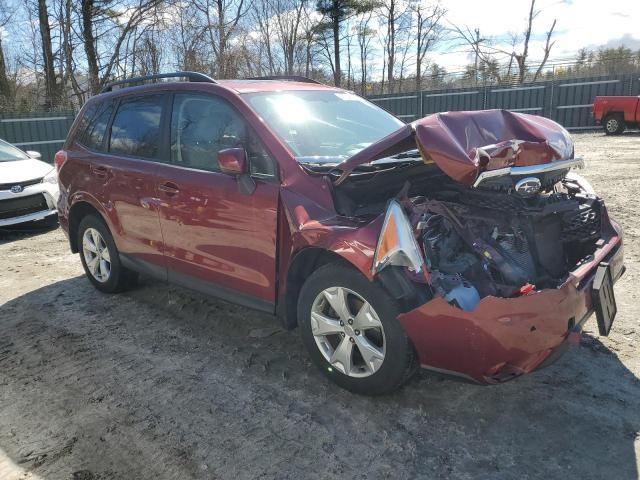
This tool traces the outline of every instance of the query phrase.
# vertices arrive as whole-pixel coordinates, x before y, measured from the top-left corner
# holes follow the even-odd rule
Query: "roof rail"
[[[202,73],[187,71],[177,71],[179,72],[157,74],[144,76],[134,77],[122,80],[115,81],[108,84],[102,89],[101,93],[104,93],[112,91],[114,86],[123,85],[131,83],[141,83],[148,80],[153,80],[167,78],[185,78],[192,82],[196,82],[217,83],[214,79]]]
[[[316,80],[307,77],[294,75],[271,75],[267,76],[251,77],[245,78],[245,80],[275,80],[290,81],[307,83],[322,84],[322,83]]]

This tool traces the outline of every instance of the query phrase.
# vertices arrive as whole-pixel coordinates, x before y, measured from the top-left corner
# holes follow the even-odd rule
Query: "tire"
[[[136,283],[138,274],[122,266],[112,235],[103,220],[93,215],[83,217],[78,229],[77,243],[81,260],[86,276],[97,290],[107,293],[117,293],[128,289]],[[93,239],[97,238],[94,232],[99,235],[98,245],[101,252],[99,260],[105,259],[105,265],[100,265],[102,261],[98,261],[97,274],[88,265],[88,257],[95,252],[86,252],[84,240],[86,234]],[[100,275],[105,272],[103,266],[108,266],[108,275]],[[89,251],[91,244],[96,244],[89,242]]]
[[[336,384],[354,393],[368,395],[380,395],[394,391],[407,381],[415,371],[416,360],[413,348],[397,318],[400,313],[397,303],[379,286],[371,282],[355,269],[341,264],[332,263],[319,268],[306,281],[301,290],[298,302],[297,318],[302,339],[314,364]],[[342,315],[336,312],[342,308],[333,309],[332,305],[340,305],[338,298],[346,298],[347,311],[342,310]],[[346,362],[330,361],[345,358]],[[358,315],[366,310],[370,315]],[[351,355],[341,355],[350,349]],[[371,361],[367,363],[363,351]],[[333,331],[325,336],[319,334]]]
[[[624,117],[620,114],[611,114],[604,118],[603,127],[606,135],[618,135],[623,133],[626,128]]]

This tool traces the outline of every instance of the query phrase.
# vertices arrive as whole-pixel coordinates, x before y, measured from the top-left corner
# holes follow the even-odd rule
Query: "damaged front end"
[[[569,171],[583,162],[573,158],[573,145],[566,131],[548,119],[497,112],[458,112],[454,118],[438,115],[436,120],[428,118],[413,124],[414,140],[428,168],[410,168],[388,175],[387,182],[395,183],[396,195],[385,201],[384,221],[372,264],[372,275],[406,307],[399,319],[413,343],[423,366],[460,375],[481,383],[496,383],[509,380],[549,362],[595,310],[603,334],[607,334],[616,311],[612,291],[601,298],[598,288],[610,288],[624,271],[620,229],[609,219],[604,203],[585,180]],[[355,175],[346,182],[344,172],[337,183],[337,204],[350,209],[352,214],[372,209],[376,192],[383,197],[393,188],[380,186],[385,173]],[[387,155],[395,150],[393,145],[377,146]],[[608,274],[610,286],[593,285]],[[406,139],[396,147],[407,149]],[[345,172],[356,165],[347,161]],[[613,305],[600,305],[607,300]]]

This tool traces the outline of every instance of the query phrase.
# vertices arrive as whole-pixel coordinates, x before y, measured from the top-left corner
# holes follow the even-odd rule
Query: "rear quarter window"
[[[138,97],[122,100],[118,108],[112,123],[110,134],[109,152],[144,158],[157,158],[160,150],[160,140],[161,120],[164,96],[160,95],[147,95],[149,96]]]
[[[78,139],[79,143],[88,148],[94,150],[103,150],[104,140],[109,121],[115,106],[113,101],[107,101],[89,106],[81,122]]]

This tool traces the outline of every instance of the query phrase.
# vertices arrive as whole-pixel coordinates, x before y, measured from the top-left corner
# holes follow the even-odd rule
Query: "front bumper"
[[[0,191],[0,203],[4,200],[12,200],[39,194],[43,195],[47,206],[40,210],[31,212],[24,214],[20,212],[16,212],[15,216],[10,213],[4,218],[0,218],[0,227],[15,225],[27,222],[42,220],[57,213],[57,204],[59,196],[59,188],[57,184],[45,183],[40,183],[28,186],[24,188],[22,192],[18,193],[12,193],[11,191],[3,190]]]
[[[594,254],[592,260],[573,271],[566,282],[556,289],[546,289],[527,296],[512,298],[484,297],[473,311],[466,312],[449,304],[441,297],[435,298],[417,308],[398,317],[417,352],[421,365],[425,368],[463,377],[478,383],[487,384],[501,383],[532,371],[549,363],[565,350],[571,339],[593,312],[592,297],[592,286],[597,266],[602,262],[609,262],[615,281],[621,276],[624,270],[622,240],[619,229],[612,228],[607,240]]]

